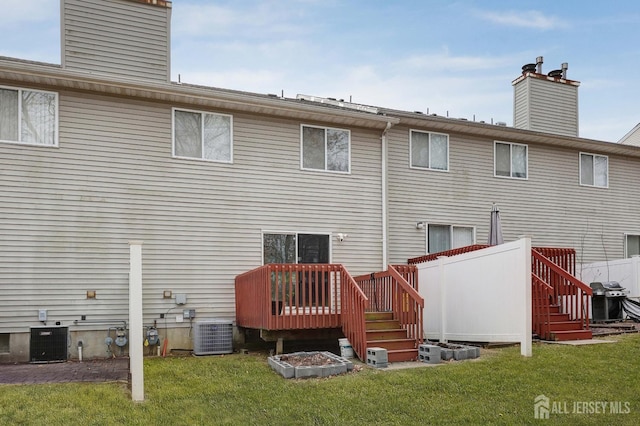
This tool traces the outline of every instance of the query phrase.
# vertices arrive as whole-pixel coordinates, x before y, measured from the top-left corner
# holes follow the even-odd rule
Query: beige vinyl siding
[[[0,143],[2,215],[0,219],[0,316],[0,332],[26,331],[37,324],[37,309],[48,309],[50,325],[57,321],[70,326],[84,314],[88,320],[127,320],[128,313],[129,240],[143,240],[143,296],[145,324],[149,325],[171,309],[166,325],[176,327],[175,316],[184,308],[162,297],[164,289],[187,294],[187,308],[196,309],[197,318],[235,318],[234,276],[262,265],[262,230],[350,234],[342,244],[332,239],[332,261],[345,264],[353,276],[379,270],[382,262],[381,231],[380,133],[376,131],[351,128],[352,173],[347,175],[300,170],[300,122],[215,111],[234,115],[234,165],[171,158],[171,107],[178,106],[60,92],[60,148],[46,149]],[[86,290],[96,290],[97,299],[86,299]],[[104,325],[83,326],[83,329],[104,329]]]
[[[640,124],[638,124],[618,142],[629,145],[640,146]]]
[[[640,195],[628,189],[640,184],[640,165],[638,160],[609,155],[609,189],[579,186],[579,151],[529,143],[529,176],[527,180],[493,178],[493,140],[452,134],[450,138],[450,174],[408,169],[408,128],[397,127],[390,132],[389,189],[389,246],[391,262],[406,262],[407,258],[425,254],[425,231],[416,229],[416,221],[476,227],[477,243],[486,243],[492,202],[496,202],[500,210],[505,241],[512,241],[523,235],[531,235],[533,245],[576,248],[579,262],[590,262],[623,257],[624,233],[640,230],[640,218],[637,214],[640,203]]]
[[[527,95],[528,89],[528,83],[530,79],[526,79],[525,81],[519,83],[514,86],[514,119],[513,123],[515,128],[526,129],[530,129],[529,113],[529,103],[530,99]]]
[[[556,82],[538,78],[528,77],[516,84],[514,92],[515,99],[514,118],[514,127],[523,129],[569,136],[578,136],[578,87],[572,84]]]
[[[170,77],[169,31],[171,9],[123,0],[61,0],[63,8],[62,35],[62,64],[64,68],[105,75],[162,81],[169,81]]]

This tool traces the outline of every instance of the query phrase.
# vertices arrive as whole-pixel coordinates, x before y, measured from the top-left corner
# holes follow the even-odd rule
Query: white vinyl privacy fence
[[[425,338],[445,342],[449,340],[475,342],[519,342],[521,346],[521,355],[531,356],[532,323],[531,300],[531,237],[523,237],[517,241],[451,257],[442,257],[436,260],[417,265],[421,296],[425,298],[424,323]]]
[[[595,282],[617,281],[623,287],[629,290],[629,297],[636,298],[640,298],[640,256],[633,256],[632,258],[613,260],[580,265],[577,268],[577,274],[581,281],[587,284]]]

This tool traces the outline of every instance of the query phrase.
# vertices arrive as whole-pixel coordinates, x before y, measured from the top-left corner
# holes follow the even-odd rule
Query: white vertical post
[[[130,241],[130,262],[129,285],[129,344],[131,387],[131,395],[133,401],[144,401],[144,381],[143,358],[143,319],[142,296],[142,241]]]
[[[447,257],[445,256],[441,256],[437,258],[438,262],[438,270],[440,293],[440,311],[441,315],[440,322],[440,337],[439,341],[443,343],[447,343],[446,332],[446,318],[448,313],[447,306],[448,301],[447,300],[446,289],[447,285],[446,281],[445,272],[444,262]]]
[[[531,266],[532,260],[531,236],[521,236],[522,247],[519,249],[522,254],[521,267],[518,272],[523,275],[524,280],[523,299],[523,315],[524,313],[521,343],[521,356],[532,357],[532,280],[531,276],[532,272]]]

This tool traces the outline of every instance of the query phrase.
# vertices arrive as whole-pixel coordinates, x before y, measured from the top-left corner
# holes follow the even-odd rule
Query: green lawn
[[[534,418],[534,397],[545,394],[558,407],[572,411],[576,402],[583,411],[592,409],[594,401],[618,401],[631,410],[629,414],[613,414],[585,413],[551,414],[550,424],[640,424],[640,334],[612,337],[619,343],[579,346],[535,344],[532,358],[521,357],[517,347],[484,351],[479,360],[448,363],[441,366],[388,371],[367,368],[359,372],[325,379],[285,380],[269,368],[264,354],[193,357],[152,358],[145,360],[145,403],[132,403],[125,385],[111,384],[0,385],[0,424],[83,425],[200,425],[204,424],[263,425],[343,425],[482,424],[522,424],[545,423]]]

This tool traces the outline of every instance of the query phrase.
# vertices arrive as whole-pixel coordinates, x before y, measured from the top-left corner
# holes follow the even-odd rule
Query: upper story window
[[[433,133],[411,130],[410,133],[410,163],[412,168],[420,168],[433,170],[448,171],[449,153],[449,136],[445,134]]]
[[[580,184],[586,186],[590,186],[606,188],[608,187],[608,157],[604,156],[586,153],[580,153]]]
[[[16,89],[0,87],[0,141],[49,146],[58,146],[58,97],[57,93],[25,89]]]
[[[528,175],[528,145],[505,142],[495,142],[494,146],[494,172],[496,177],[506,177],[523,179],[527,179]]]
[[[232,116],[205,112],[174,109],[173,138],[173,155],[176,157],[191,158],[228,163],[232,163]]]
[[[301,152],[301,165],[302,169],[322,170],[326,171],[350,173],[350,131],[341,129],[327,128],[304,125],[301,126]]]

